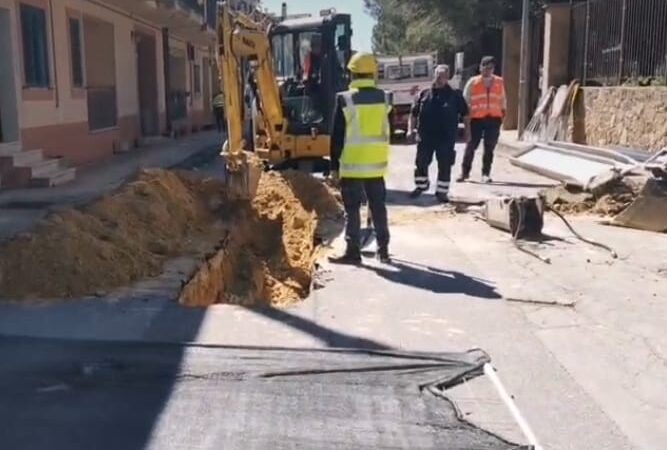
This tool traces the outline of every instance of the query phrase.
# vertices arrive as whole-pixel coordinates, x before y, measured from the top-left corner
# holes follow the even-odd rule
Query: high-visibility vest
[[[357,179],[380,178],[385,176],[387,172],[390,147],[390,129],[388,115],[391,110],[390,95],[384,91],[376,88],[374,80],[355,80],[350,84],[351,90],[338,94],[344,101],[343,110],[346,122],[346,138],[340,161],[340,177]]]
[[[215,108],[224,108],[224,97],[222,93],[220,93],[214,97],[212,105]]]
[[[486,87],[482,76],[478,76],[473,79],[470,94],[470,115],[472,119],[479,119],[488,117],[499,118],[503,117],[505,97],[503,78],[494,75],[490,90]]]

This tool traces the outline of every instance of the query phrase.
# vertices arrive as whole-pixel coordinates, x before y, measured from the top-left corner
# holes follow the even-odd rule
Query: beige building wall
[[[114,151],[133,147],[141,139],[136,51],[134,35],[137,31],[153,36],[156,44],[156,56],[157,100],[160,132],[164,132],[166,128],[164,66],[161,28],[141,20],[136,19],[114,8],[83,0],[0,0],[0,7],[8,9],[14,26],[12,30],[13,64],[15,74],[20,132],[23,149],[43,148],[47,156],[64,156],[76,164],[83,164],[103,159],[112,155]],[[110,66],[103,61],[106,56],[103,52],[90,53],[85,51],[86,43],[83,38],[84,72],[100,81],[116,82],[117,125],[111,128],[93,131],[89,131],[86,89],[73,87],[70,50],[69,17],[80,18],[83,25],[82,36],[86,36],[85,25],[90,20],[99,21],[112,27],[114,40],[113,50],[115,73],[104,72]],[[46,10],[50,81],[50,88],[24,88],[23,59],[19,5],[22,3],[36,6]],[[196,95],[189,106],[190,120],[199,127],[210,122],[203,114],[203,99]],[[175,37],[170,40],[170,45],[183,50],[185,55],[186,42]],[[201,66],[202,57],[208,54],[208,48],[196,48],[196,62]],[[185,71],[186,86],[190,86],[191,71]],[[54,11],[49,11],[50,4]]]

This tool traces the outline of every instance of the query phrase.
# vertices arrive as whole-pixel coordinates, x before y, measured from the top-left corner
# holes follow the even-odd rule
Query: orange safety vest
[[[480,119],[488,117],[499,118],[503,118],[505,91],[502,77],[494,75],[492,84],[490,89],[487,89],[482,76],[478,76],[473,80],[470,95],[470,107],[472,119]]]

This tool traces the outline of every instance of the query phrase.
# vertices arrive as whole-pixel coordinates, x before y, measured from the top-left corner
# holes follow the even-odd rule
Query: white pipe
[[[542,446],[539,444],[535,435],[513,400],[506,390],[498,376],[494,367],[490,363],[486,363],[483,367],[485,375],[489,377],[501,398],[512,415],[515,421],[520,428],[528,442],[533,446],[534,450],[544,450]]]

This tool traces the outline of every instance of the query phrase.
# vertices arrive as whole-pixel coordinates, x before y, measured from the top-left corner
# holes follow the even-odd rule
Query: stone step
[[[30,183],[31,187],[41,188],[58,186],[74,180],[76,176],[76,168],[59,168],[59,169],[45,176],[43,176],[32,178]]]
[[[47,176],[51,173],[55,172],[62,168],[60,159],[53,158],[49,158],[41,161],[36,162],[32,165],[28,167],[32,170],[30,170],[30,174],[31,178],[35,178]]]
[[[5,165],[9,164],[14,167],[29,167],[33,164],[37,163],[43,159],[43,150],[31,150],[29,151],[23,151],[5,156],[0,156],[0,160],[5,160]]]
[[[10,156],[14,154],[18,153],[21,151],[21,147],[19,142],[14,142],[10,143],[0,143],[0,157],[6,156]]]

